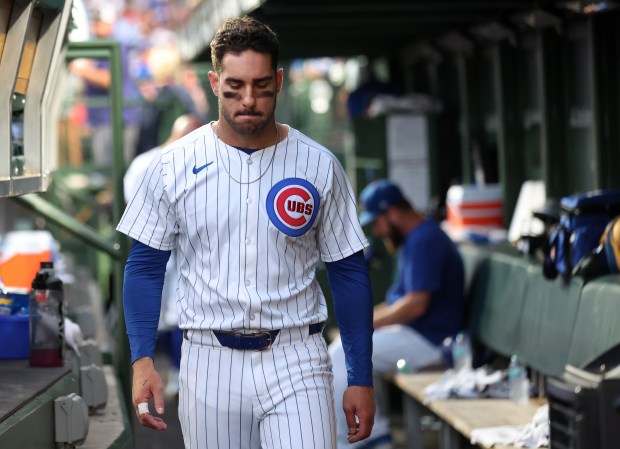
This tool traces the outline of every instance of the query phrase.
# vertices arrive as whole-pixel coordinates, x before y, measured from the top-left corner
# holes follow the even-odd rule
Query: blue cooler
[[[12,314],[0,314],[0,359],[25,359],[29,358],[29,327],[28,302],[28,293],[27,289],[5,287],[5,293],[0,293],[1,306],[6,309],[2,312],[7,312],[7,308],[11,310]]]
[[[14,315],[0,315],[0,359],[25,359],[29,358],[29,314],[16,314]]]

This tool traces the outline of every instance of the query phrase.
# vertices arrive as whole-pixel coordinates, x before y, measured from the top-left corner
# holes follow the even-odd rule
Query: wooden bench
[[[439,449],[461,447],[463,437],[470,441],[472,431],[477,428],[490,427],[504,425],[523,425],[530,421],[539,407],[545,403],[545,399],[533,399],[524,405],[518,405],[507,399],[449,399],[428,401],[424,393],[425,387],[435,382],[441,377],[441,373],[425,373],[421,374],[397,374],[394,379],[396,384],[405,394],[403,398],[403,409],[406,419],[405,424],[406,440],[410,448],[423,448],[422,429],[419,424],[422,416],[426,413],[430,412],[440,419],[442,424],[438,440]],[[501,446],[495,445],[494,449],[512,449],[512,446]]]
[[[537,409],[545,403],[545,380],[549,377],[561,377],[567,364],[582,367],[589,361],[620,342],[620,327],[616,324],[620,311],[620,276],[605,276],[590,282],[584,286],[581,279],[575,278],[566,283],[559,279],[552,281],[544,278],[540,265],[505,247],[499,250],[466,246],[460,247],[466,267],[466,282],[469,287],[468,304],[469,312],[468,329],[475,342],[484,349],[487,357],[483,360],[504,368],[511,354],[517,353],[529,369],[530,378],[539,389],[540,395],[521,407],[506,399],[464,399],[428,400],[424,393],[425,387],[439,379],[442,372],[398,374],[394,377],[394,383],[403,393],[403,408],[408,448],[424,448],[420,423],[421,416],[431,414],[441,422],[439,444],[442,449],[467,447],[465,441],[470,441],[472,429],[508,425],[524,425],[531,421]]]

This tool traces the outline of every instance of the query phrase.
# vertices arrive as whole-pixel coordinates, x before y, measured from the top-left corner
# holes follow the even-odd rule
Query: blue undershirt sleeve
[[[349,386],[373,386],[372,369],[373,300],[367,264],[362,250],[350,256],[335,262],[326,263],[327,275],[333,298],[336,320],[338,324],[345,356]]]
[[[154,357],[161,303],[163,285],[167,262],[172,251],[164,251],[153,248],[134,240],[125,268],[123,291],[124,314],[131,353],[131,363],[142,357]]]

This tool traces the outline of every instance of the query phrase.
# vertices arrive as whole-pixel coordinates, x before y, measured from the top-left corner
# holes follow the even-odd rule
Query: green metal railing
[[[127,257],[129,248],[129,240],[118,233],[112,242],[101,237],[95,230],[72,217],[51,202],[36,194],[12,197],[13,200],[63,229],[92,247],[109,255],[113,261],[113,281],[114,289],[112,293],[118,317],[115,333],[115,349],[113,361],[119,377],[127,406],[130,406],[131,388],[130,357],[123,312],[122,296],[123,274],[123,264]],[[83,58],[108,60],[111,77],[109,91],[111,115],[112,143],[112,221],[118,223],[124,210],[123,185],[123,176],[125,172],[123,128],[123,105],[121,55],[120,45],[117,41],[102,40],[95,41],[68,43],[67,61]]]

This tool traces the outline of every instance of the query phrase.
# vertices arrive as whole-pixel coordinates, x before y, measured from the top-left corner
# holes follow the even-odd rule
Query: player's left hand
[[[343,399],[343,406],[347,424],[349,429],[348,436],[348,442],[351,444],[365,439],[370,436],[374,422],[375,410],[375,402],[373,388],[360,386],[350,386],[345,391]]]

